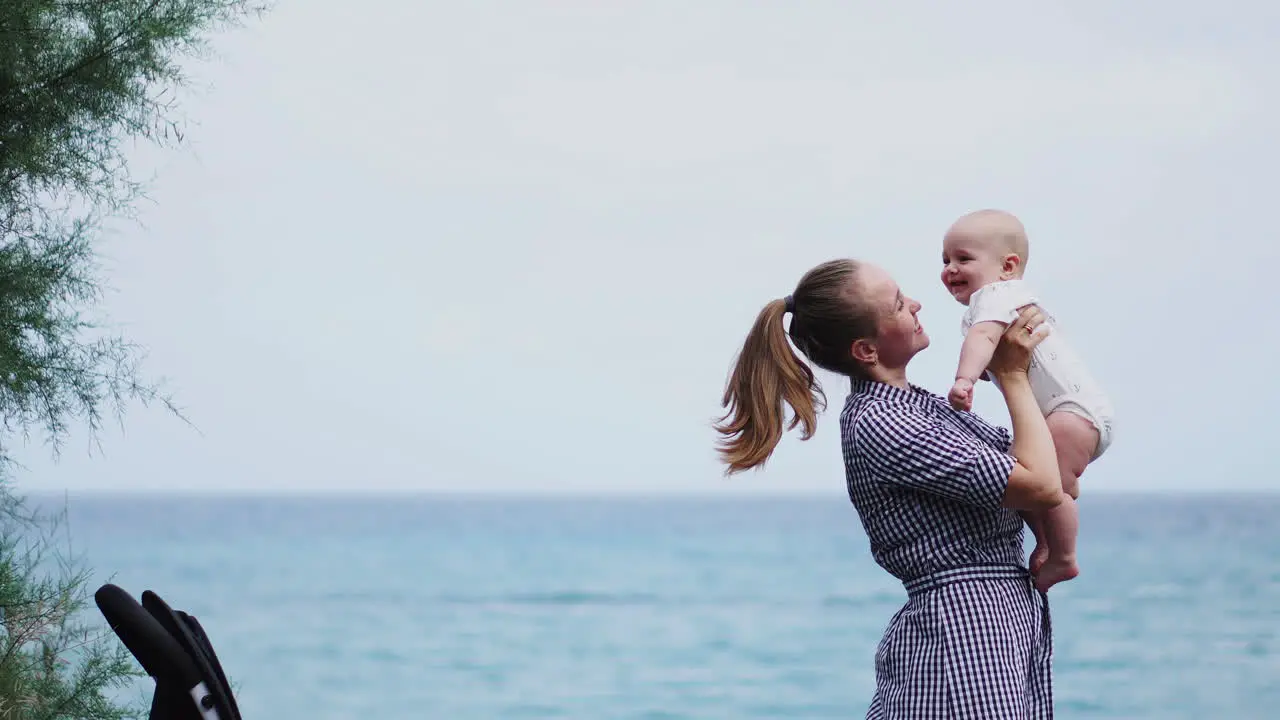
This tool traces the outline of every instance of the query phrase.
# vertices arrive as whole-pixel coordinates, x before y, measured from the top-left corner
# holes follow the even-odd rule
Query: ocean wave
[[[490,595],[470,595],[448,594],[434,598],[439,602],[450,604],[471,605],[565,606],[622,606],[670,604],[678,599],[647,593],[616,593],[566,590],[559,591],[508,593]]]

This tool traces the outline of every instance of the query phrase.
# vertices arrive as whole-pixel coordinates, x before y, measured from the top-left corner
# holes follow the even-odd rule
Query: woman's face
[[[917,314],[922,306],[915,300],[904,295],[898,285],[886,271],[874,265],[863,265],[860,269],[864,300],[879,312],[878,334],[874,341],[877,363],[887,368],[904,368],[915,354],[928,347],[930,340],[920,323]]]

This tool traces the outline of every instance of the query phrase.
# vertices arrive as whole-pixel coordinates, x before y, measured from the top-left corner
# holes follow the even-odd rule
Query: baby
[[[1051,331],[1033,352],[1028,374],[1037,403],[1043,412],[1055,444],[1063,488],[1069,499],[1050,511],[1023,514],[1038,540],[1029,565],[1042,593],[1057,583],[1074,578],[1079,573],[1076,558],[1078,480],[1088,465],[1103,454],[1112,441],[1112,409],[1109,399],[1063,336],[1055,321],[1022,278],[1028,258],[1028,239],[1021,221],[1009,213],[996,210],[981,210],[963,216],[952,225],[944,236],[942,281],[956,300],[968,308],[962,320],[963,341],[955,381],[947,399],[959,410],[971,410],[975,381],[986,378],[986,368],[1004,329],[1024,306],[1036,304],[1046,316]]]

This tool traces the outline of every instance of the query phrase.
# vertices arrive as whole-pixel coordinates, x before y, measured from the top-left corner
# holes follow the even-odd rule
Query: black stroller
[[[117,585],[105,584],[95,592],[95,602],[113,630],[156,684],[149,715],[150,720],[242,720],[231,689],[212,646],[197,620],[184,612],[171,609],[158,595],[149,590],[143,592],[140,603]]]

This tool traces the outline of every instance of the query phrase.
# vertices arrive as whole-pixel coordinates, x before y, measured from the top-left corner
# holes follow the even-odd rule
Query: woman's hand
[[[1014,374],[1025,374],[1029,367],[1032,351],[1048,334],[1050,329],[1045,323],[1045,317],[1038,307],[1031,305],[1022,309],[1018,316],[1008,327],[1000,338],[988,367],[989,372],[998,377],[1007,377]]]

